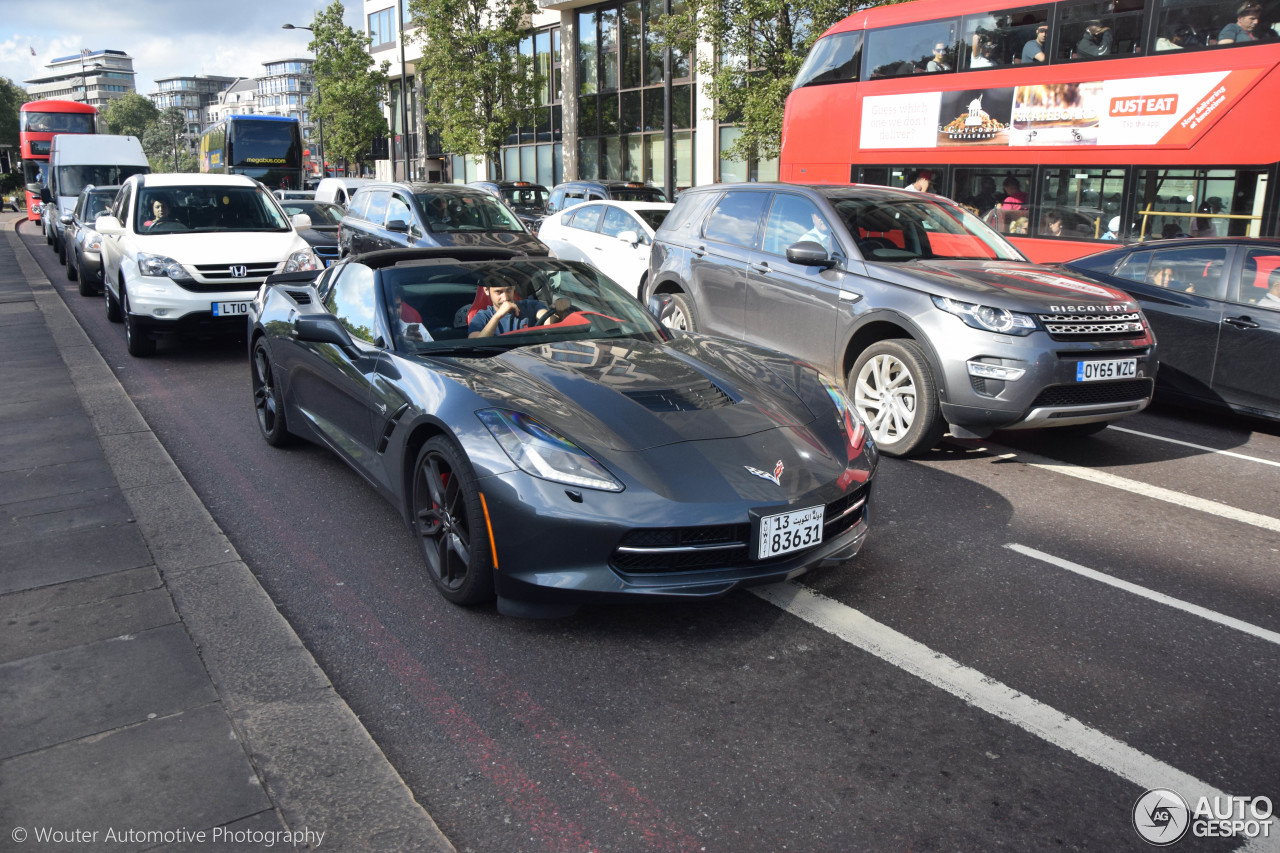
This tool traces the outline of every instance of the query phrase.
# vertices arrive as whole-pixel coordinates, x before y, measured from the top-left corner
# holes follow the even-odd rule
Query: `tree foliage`
[[[160,172],[195,172],[199,170],[198,159],[189,147],[185,114],[180,107],[171,107],[157,113],[156,119],[146,127],[141,138],[143,147],[153,171]]]
[[[375,68],[368,52],[369,38],[346,25],[343,20],[345,10],[340,0],[335,0],[331,5],[316,14],[312,24],[313,38],[308,47],[316,55],[313,67],[317,91],[309,103],[310,117],[323,123],[325,157],[329,160],[340,158],[358,162],[367,158],[374,139],[387,136],[389,130],[381,108],[388,98],[387,77],[388,61]]]
[[[502,180],[501,147],[513,127],[533,125],[540,82],[532,57],[520,53],[519,46],[535,7],[533,0],[410,0],[410,15],[418,28],[414,38],[422,44],[422,58],[418,72],[423,98],[424,123],[439,133],[443,149],[457,154],[486,156]]]
[[[671,15],[658,19],[655,28],[669,44],[690,51],[699,39],[713,46],[711,55],[700,55],[696,67],[698,76],[714,105],[714,119],[738,124],[741,134],[726,155],[742,162],[753,156],[764,159],[777,157],[780,152],[783,110],[794,79],[815,40],[832,25],[858,9],[904,1],[858,2],[851,0],[673,0]]]
[[[21,105],[27,102],[29,98],[25,90],[15,84],[8,78],[0,77],[0,144],[12,146],[14,159],[16,163],[20,140],[19,133],[19,113]]]
[[[108,134],[132,135],[142,139],[145,135],[148,127],[159,120],[160,110],[147,98],[135,92],[130,92],[110,101],[103,114]]]

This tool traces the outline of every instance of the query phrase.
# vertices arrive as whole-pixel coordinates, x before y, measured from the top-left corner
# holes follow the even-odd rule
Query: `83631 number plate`
[[[760,517],[758,540],[757,559],[766,559],[817,545],[823,541],[823,522],[825,506],[818,506]]]

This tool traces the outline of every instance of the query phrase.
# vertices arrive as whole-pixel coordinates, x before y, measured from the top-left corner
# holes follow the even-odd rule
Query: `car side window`
[[[410,223],[413,221],[409,204],[404,198],[397,194],[390,196],[386,218],[387,223],[398,220]]]
[[[1231,301],[1246,305],[1254,305],[1280,311],[1280,253],[1273,248],[1249,249],[1243,261],[1240,280],[1238,286],[1230,296]]]
[[[1226,247],[1193,247],[1153,251],[1146,272],[1146,283],[1176,291],[1219,300],[1224,298],[1226,289],[1224,271],[1227,252]]]
[[[1147,282],[1147,270],[1152,252],[1135,252],[1126,256],[1116,269],[1114,274],[1118,277],[1137,282]]]
[[[704,228],[704,237],[708,240],[723,242],[747,248],[753,248],[758,224],[769,194],[764,192],[731,191],[722,198],[708,218]]]
[[[362,264],[349,263],[342,270],[337,280],[329,290],[324,301],[325,308],[338,319],[352,337],[373,344],[378,337],[375,318],[374,270]]]
[[[584,202],[584,195],[580,192],[565,192],[563,207],[567,208]]]
[[[126,216],[133,187],[130,185],[125,185],[117,194],[110,211],[111,215],[123,223],[127,221]]]
[[[361,193],[357,192],[347,210],[346,215],[355,218],[364,219],[370,197],[373,194],[369,192]]]
[[[371,197],[366,210],[365,219],[375,226],[380,226],[384,223],[386,213],[390,200],[390,193],[387,191],[376,191],[371,193]]]
[[[809,199],[787,193],[778,193],[775,197],[767,219],[762,248],[764,252],[785,257],[787,248],[795,243],[806,240],[818,243],[829,253],[833,250],[833,240],[829,223]]]
[[[587,231],[597,231],[601,219],[602,209],[601,205],[585,205],[578,210],[573,220],[572,227]]]
[[[648,240],[645,231],[631,215],[624,210],[614,207],[610,207],[605,210],[604,220],[601,229],[601,233],[607,236],[616,237],[624,231],[631,231],[639,235],[641,244],[647,244]]]

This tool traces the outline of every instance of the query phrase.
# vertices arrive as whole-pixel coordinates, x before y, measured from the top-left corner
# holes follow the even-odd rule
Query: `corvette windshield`
[[[478,355],[520,346],[566,340],[639,337],[657,340],[666,338],[661,326],[641,304],[602,274],[585,264],[549,259],[467,263],[413,262],[382,270],[382,294],[390,328],[396,331],[396,349],[407,353],[464,355],[473,350]],[[499,280],[514,288],[523,314],[516,327],[485,338],[469,338],[469,326],[491,305],[484,285]]]

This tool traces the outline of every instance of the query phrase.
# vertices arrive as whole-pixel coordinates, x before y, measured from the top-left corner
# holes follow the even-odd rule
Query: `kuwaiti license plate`
[[[250,302],[245,301],[241,302],[218,302],[212,303],[211,307],[213,316],[217,317],[238,316],[246,316],[249,312]]]
[[[1120,379],[1133,378],[1137,376],[1136,358],[1128,359],[1082,361],[1077,364],[1076,381],[1083,382]]]
[[[823,529],[824,505],[766,516],[760,518],[757,559],[765,559],[817,545],[823,541]]]

